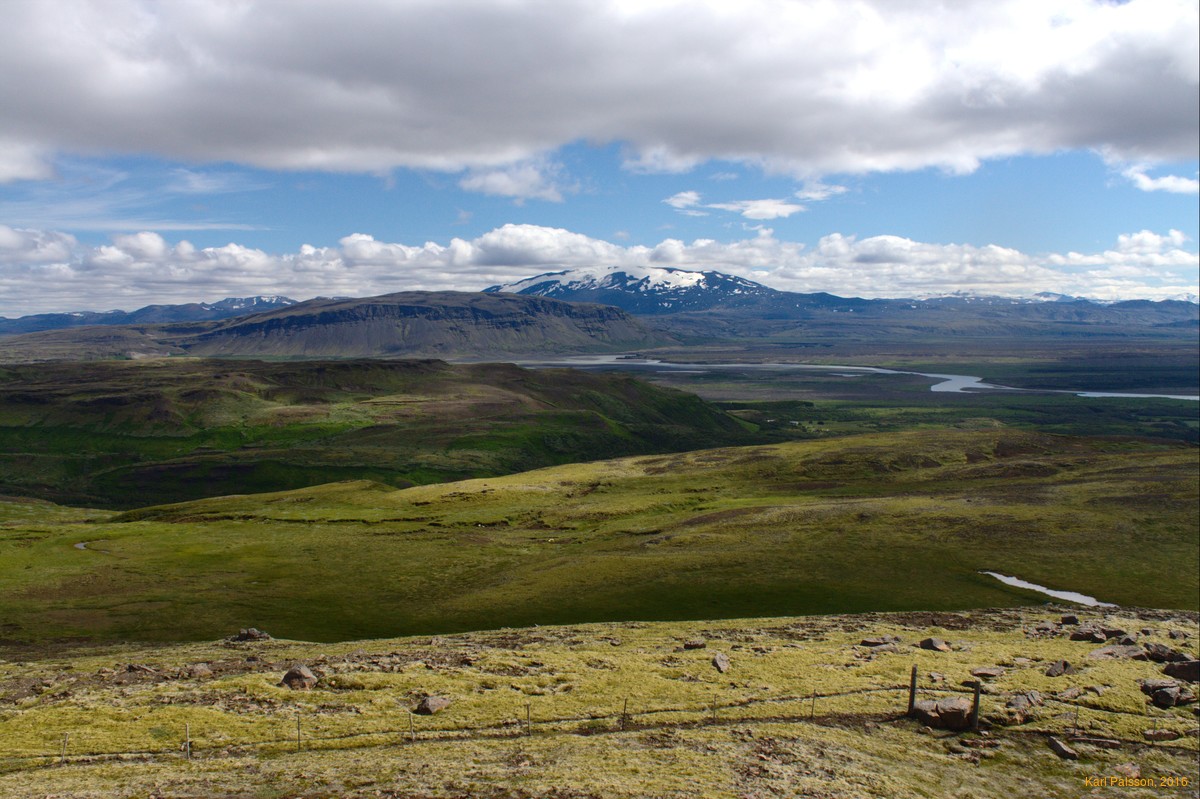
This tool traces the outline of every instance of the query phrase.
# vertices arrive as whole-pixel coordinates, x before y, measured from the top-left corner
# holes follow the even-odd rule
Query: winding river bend
[[[915,375],[933,380],[930,391],[936,393],[971,393],[989,391],[1003,391],[1066,394],[1090,398],[1156,398],[1186,401],[1200,401],[1200,395],[1176,395],[1166,394],[1026,389],[987,383],[977,376],[897,370],[878,367],[781,363],[739,363],[725,362],[703,363],[676,363],[629,355],[597,355],[569,357],[555,360],[516,361],[517,365],[532,368],[568,367],[582,369],[619,369],[633,371],[651,371],[659,373],[699,374],[722,370],[783,371],[820,371],[837,373],[847,377],[870,374]]]

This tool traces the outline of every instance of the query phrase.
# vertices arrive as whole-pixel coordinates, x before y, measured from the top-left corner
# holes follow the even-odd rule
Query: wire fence
[[[131,760],[150,761],[205,759],[298,751],[405,746],[478,740],[514,739],[540,735],[597,735],[719,725],[744,725],[789,723],[826,725],[833,723],[898,720],[910,715],[909,709],[916,696],[978,695],[973,687],[920,687],[898,684],[834,692],[764,697],[722,702],[715,699],[703,706],[676,706],[630,709],[628,698],[617,711],[545,717],[532,712],[532,703],[526,703],[524,717],[481,724],[425,726],[418,724],[412,711],[399,727],[355,731],[321,732],[315,718],[296,713],[294,734],[198,746],[191,723],[184,724],[179,741],[168,748],[91,751],[74,751],[70,732],[43,754],[0,755],[0,770],[8,772],[76,763]],[[898,694],[909,701],[871,712],[838,710],[818,712],[818,706],[840,698]],[[1130,716],[1150,720],[1145,713],[1096,706],[1044,696],[1042,702],[1074,710],[1076,733],[1081,709],[1091,714],[1088,722],[1108,716]],[[991,726],[991,734],[1049,736],[1063,731],[1023,724],[1019,727]],[[742,711],[770,706],[798,705],[794,712],[748,715]],[[1106,736],[1101,740],[1115,746],[1147,745],[1146,741]],[[1156,747],[1195,752],[1195,746],[1159,742]]]

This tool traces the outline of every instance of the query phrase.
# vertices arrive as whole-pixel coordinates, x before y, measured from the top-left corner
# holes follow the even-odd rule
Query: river
[[[929,391],[937,393],[971,393],[985,391],[1007,391],[1068,394],[1090,398],[1157,398],[1187,401],[1200,401],[1200,396],[1141,393],[1024,389],[983,382],[983,378],[977,376],[898,370],[876,367],[841,365],[779,363],[775,362],[759,363],[718,362],[712,363],[675,363],[648,358],[625,355],[571,356],[554,360],[536,360],[516,361],[517,365],[530,368],[567,367],[585,369],[620,369],[634,371],[646,370],[660,373],[699,374],[726,369],[776,371],[819,371],[834,372],[846,377],[870,374],[914,375],[934,380]]]

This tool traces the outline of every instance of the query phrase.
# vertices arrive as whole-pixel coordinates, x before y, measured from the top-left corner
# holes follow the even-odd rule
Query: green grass
[[[1160,677],[1158,663],[1090,659],[1094,645],[1067,640],[1067,629],[1050,636],[1027,635],[1038,622],[1057,621],[1062,609],[1037,609],[541,627],[445,636],[319,644],[284,641],[149,646],[124,644],[22,651],[20,659],[0,662],[0,794],[11,798],[128,796],[451,797],[698,797],[815,795],[839,799],[904,799],[953,795],[974,799],[1040,796],[1067,799],[1084,794],[1084,776],[1119,775],[1118,767],[1132,763],[1147,777],[1198,778],[1190,708],[1149,709],[1137,680]],[[923,731],[905,715],[910,667],[919,668],[919,699],[965,693],[971,669],[1000,664],[1006,673],[985,684],[979,711],[987,734]],[[1081,615],[1196,654],[1196,614],[1129,610]],[[1059,761],[1045,745],[1046,735],[1068,736],[1073,729],[1120,742],[1115,750],[1078,743],[1079,761]],[[305,662],[321,677],[315,690],[297,693],[277,685],[286,668]],[[1033,689],[1046,700],[1022,721],[1005,709],[1008,697]],[[426,694],[447,696],[453,704],[434,717],[409,717],[408,711]],[[872,653],[858,643],[866,636],[898,635],[898,652]],[[1186,735],[1169,745],[1144,746],[1141,733],[1153,727]],[[1045,664],[1061,658],[1076,664],[1077,674],[1046,678]],[[913,646],[928,635],[952,642],[953,651],[939,654]],[[1190,795],[1155,788],[1121,789],[1134,798]],[[717,651],[730,657],[730,672],[721,675],[710,662]],[[188,763],[179,749],[187,731],[195,758]],[[189,665],[207,663],[211,676],[190,677]],[[296,719],[302,726],[302,751],[295,752]],[[55,763],[67,734],[67,765]],[[705,648],[684,650],[682,643],[701,638]],[[141,753],[123,761],[114,754]]]
[[[655,387],[622,375],[594,375],[558,370],[530,371],[503,364],[450,365],[439,361],[362,361],[279,363],[179,360],[0,367],[0,482],[4,491],[66,503],[123,508],[240,492],[289,489],[347,479],[371,479],[397,486],[503,474],[614,455],[672,451],[761,440],[750,428],[693,395]]]
[[[1003,430],[956,431],[943,429],[633,458],[563,466],[497,478],[395,490],[377,483],[351,482],[281,493],[226,497],[138,511],[81,524],[35,523],[26,515],[0,526],[0,614],[10,641],[81,637],[103,640],[200,640],[253,624],[289,638],[328,640],[544,624],[637,619],[687,619],[915,609],[951,609],[1040,603],[1040,595],[1006,588],[977,570],[992,569],[1127,605],[1197,609],[1200,542],[1196,450],[1186,445],[1062,437]]]

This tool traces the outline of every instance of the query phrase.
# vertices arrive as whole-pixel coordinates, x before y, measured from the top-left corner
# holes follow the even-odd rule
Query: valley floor
[[[37,797],[576,797],[1134,797],[1195,796],[1198,782],[1195,704],[1159,709],[1148,703],[1141,681],[1164,678],[1162,663],[1128,657],[1135,653],[1196,658],[1200,633],[1195,612],[1123,609],[1083,612],[1048,607],[949,613],[899,613],[694,622],[622,623],[512,629],[450,636],[319,644],[274,640],[157,645],[110,645],[13,651],[0,664],[0,795],[17,799]],[[983,678],[980,732],[933,729],[905,716],[912,667],[918,670],[918,700],[971,695],[972,670],[998,667]],[[1107,643],[1072,641],[1070,635],[1090,625],[1137,639],[1120,657],[1105,657]],[[297,662],[309,666],[319,681],[312,690],[291,690],[278,683]],[[427,696],[447,697],[450,706],[433,716],[410,713]],[[1060,759],[1047,744],[1052,736],[1068,742],[1079,759]],[[1049,664],[1069,660],[1075,673],[1047,677]],[[920,648],[928,636],[947,641],[947,652]],[[868,647],[869,638],[890,635],[900,640]],[[1184,697],[1196,686],[1178,682]]]

